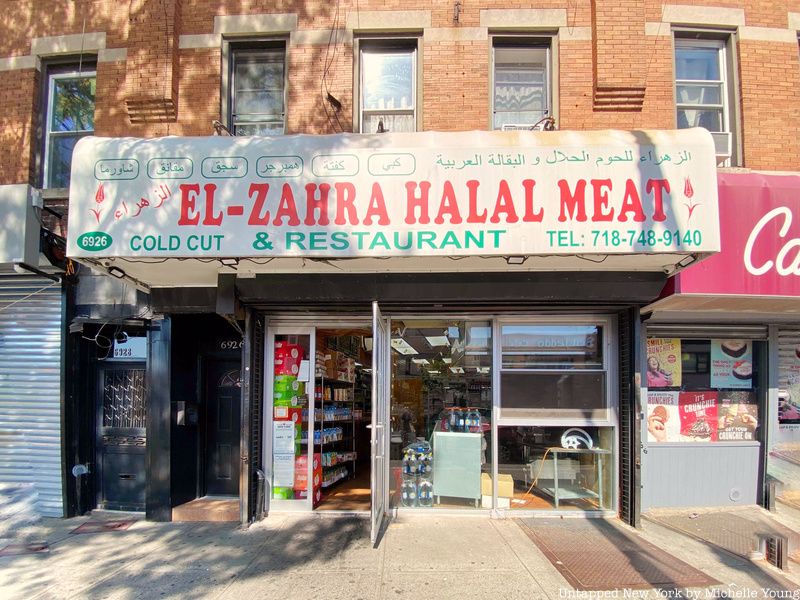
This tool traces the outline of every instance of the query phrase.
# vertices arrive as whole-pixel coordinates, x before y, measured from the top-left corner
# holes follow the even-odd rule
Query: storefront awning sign
[[[717,196],[713,142],[705,129],[675,131],[603,132],[485,132],[271,137],[228,137],[139,139],[90,137],[80,140],[74,153],[70,197],[68,255],[79,258],[128,257],[360,257],[695,253],[715,252],[719,247]]]

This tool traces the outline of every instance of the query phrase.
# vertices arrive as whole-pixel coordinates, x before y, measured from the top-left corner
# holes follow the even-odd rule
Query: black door
[[[239,496],[241,415],[241,394],[240,363],[236,361],[209,360],[207,364],[206,379],[205,415],[206,429],[205,473],[206,495],[220,495]]]
[[[146,429],[145,374],[144,365],[128,365],[100,368],[97,399],[97,473],[98,507],[116,510],[134,510],[141,511],[145,509],[146,475]]]

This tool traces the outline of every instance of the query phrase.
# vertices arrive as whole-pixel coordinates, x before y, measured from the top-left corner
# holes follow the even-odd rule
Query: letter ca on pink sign
[[[750,273],[756,276],[762,275],[774,268],[777,273],[782,276],[800,275],[800,238],[792,238],[785,241],[781,247],[776,240],[761,239],[766,237],[763,229],[774,219],[784,218],[778,233],[780,240],[784,240],[789,232],[793,219],[792,211],[786,207],[777,207],[764,215],[756,224],[748,237],[743,256],[746,269]],[[753,250],[757,243],[767,244],[772,243],[779,249],[774,259],[765,260],[756,266],[753,260]]]

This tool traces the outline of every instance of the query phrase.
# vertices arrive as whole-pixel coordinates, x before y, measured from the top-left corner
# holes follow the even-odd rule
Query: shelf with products
[[[316,353],[314,380],[314,436],[322,455],[325,473],[323,487],[328,487],[355,474],[356,453],[355,448],[356,424],[364,413],[361,409],[356,410],[354,405],[355,393],[356,365],[355,359],[341,351],[333,350],[329,346],[320,344]],[[337,430],[333,435],[329,434],[333,428]]]

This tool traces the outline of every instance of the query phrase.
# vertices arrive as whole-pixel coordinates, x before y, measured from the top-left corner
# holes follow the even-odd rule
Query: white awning
[[[694,129],[677,131],[485,132],[312,136],[131,139],[82,138],[75,149],[70,194],[68,256],[150,287],[216,285],[218,273],[235,272],[242,277],[263,272],[432,272],[526,270],[675,271],[720,249],[714,143],[706,130]]]

